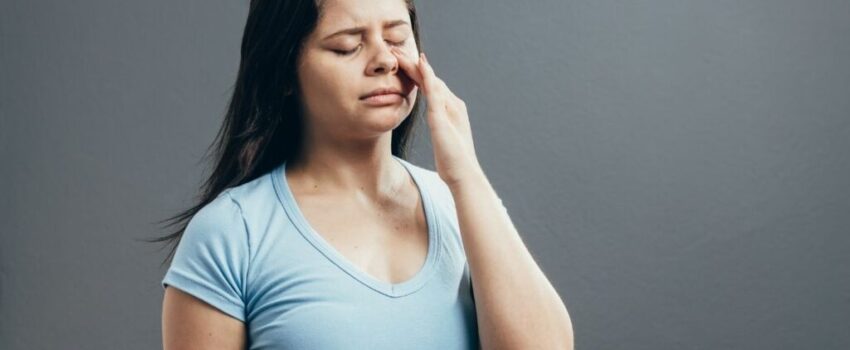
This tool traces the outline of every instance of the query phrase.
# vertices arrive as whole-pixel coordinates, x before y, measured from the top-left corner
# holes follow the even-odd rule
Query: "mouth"
[[[379,106],[394,105],[400,103],[406,99],[402,94],[398,93],[385,93],[383,94],[377,94],[361,98],[362,101],[368,105],[373,106]]]
[[[372,91],[367,94],[360,97],[361,100],[365,100],[371,98],[380,97],[378,96],[396,95],[404,97],[403,91],[400,89],[392,87],[387,87],[385,88],[379,88]],[[385,98],[387,97],[382,97]]]

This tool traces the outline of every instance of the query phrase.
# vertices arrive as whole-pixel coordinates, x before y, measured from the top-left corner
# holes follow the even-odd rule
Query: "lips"
[[[390,95],[392,94],[404,96],[402,91],[399,89],[391,87],[386,87],[384,88],[379,88],[372,91],[367,94],[360,97],[360,99],[365,99],[369,97],[381,95]]]

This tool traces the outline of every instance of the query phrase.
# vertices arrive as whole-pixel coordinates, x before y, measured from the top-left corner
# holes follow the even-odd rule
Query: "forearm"
[[[450,186],[455,201],[459,225],[470,269],[481,343],[484,350],[507,349],[573,349],[573,334],[571,321],[565,305],[554,288],[545,276],[525,246],[494,189],[482,172]]]

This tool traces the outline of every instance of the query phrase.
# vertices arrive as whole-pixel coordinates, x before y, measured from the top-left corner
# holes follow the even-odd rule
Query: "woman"
[[[310,1],[253,0],[245,29],[239,73],[225,122],[218,136],[217,161],[199,205],[174,218],[189,224],[163,239],[178,242],[164,279],[163,338],[165,349],[509,349],[572,349],[572,328],[565,306],[529,254],[477,161],[465,106],[439,79],[420,51],[416,12],[411,0],[340,0]],[[403,159],[417,115],[420,91],[427,101],[436,172],[412,164]]]

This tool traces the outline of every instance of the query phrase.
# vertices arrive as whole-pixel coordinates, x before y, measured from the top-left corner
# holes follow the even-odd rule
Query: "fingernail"
[[[429,63],[427,62],[427,58],[425,54],[426,53],[421,53],[421,55],[423,62],[427,63],[425,64]]]

